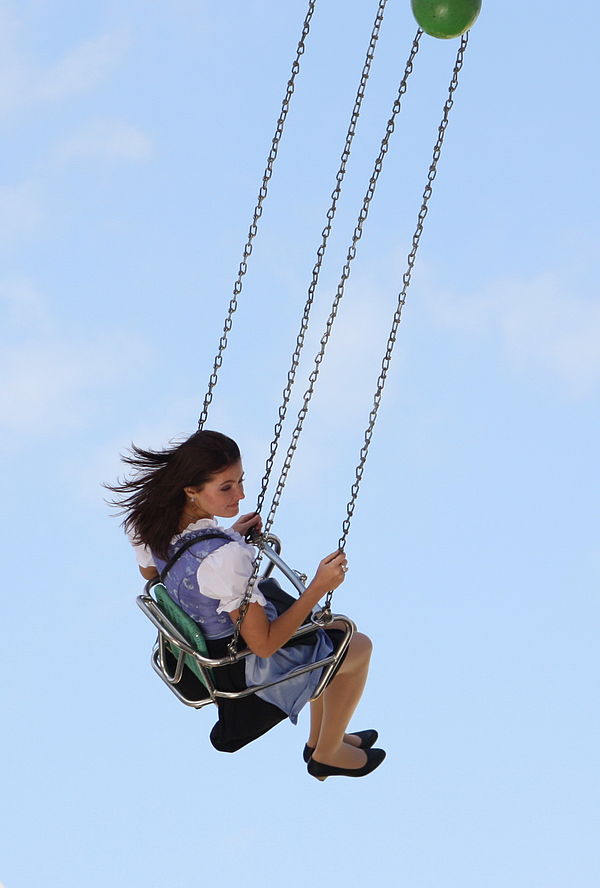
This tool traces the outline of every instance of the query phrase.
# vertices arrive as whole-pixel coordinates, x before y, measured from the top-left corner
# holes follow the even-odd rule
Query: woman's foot
[[[344,735],[343,742],[361,749],[369,749],[373,747],[379,736],[377,730],[372,729],[362,731]]]
[[[334,764],[321,762],[313,758],[308,762],[307,770],[310,775],[322,781],[331,776],[343,776],[358,777],[365,776],[373,771],[382,763],[386,756],[385,750],[381,749],[358,750],[343,743],[335,757],[338,763]],[[343,760],[354,763],[341,764]],[[359,761],[363,763],[357,763],[356,756],[360,757]]]
[[[343,743],[361,749],[368,749],[372,747],[378,738],[378,732],[373,729],[357,732],[352,734],[344,734]],[[315,747],[311,746],[307,743],[304,748],[303,753],[304,762],[308,762],[313,755]]]

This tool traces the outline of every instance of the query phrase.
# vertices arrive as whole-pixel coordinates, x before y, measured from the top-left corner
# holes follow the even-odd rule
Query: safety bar
[[[321,660],[295,669],[287,675],[276,680],[234,692],[217,690],[210,671],[226,666],[243,659],[252,652],[246,648],[238,651],[235,657],[207,658],[195,650],[166,616],[150,593],[152,581],[146,585],[146,593],[137,597],[138,605],[157,629],[158,635],[151,657],[152,667],[182,703],[195,708],[200,708],[219,699],[240,699],[318,668],[323,670],[313,698],[317,698],[330,681],[347,649],[356,628],[352,620],[343,615],[334,615],[332,619],[345,634],[337,650]],[[305,591],[304,576],[290,568],[280,557],[281,541],[271,534],[263,550],[270,563],[262,578],[268,577],[274,567],[278,568],[301,595]],[[183,675],[185,654],[194,659],[204,680],[206,695],[199,699],[192,699],[184,695],[178,685]],[[165,654],[167,641],[177,652],[177,659],[174,671],[169,670]],[[317,628],[317,624],[313,622],[300,626],[293,635],[292,639],[299,638]]]

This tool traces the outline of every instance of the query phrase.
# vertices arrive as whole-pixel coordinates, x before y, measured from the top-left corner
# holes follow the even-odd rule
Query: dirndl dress
[[[287,717],[295,724],[302,707],[314,696],[323,668],[316,668],[294,678],[236,700],[219,699],[218,704],[219,717],[210,734],[212,745],[220,751],[234,752],[261,736]],[[220,537],[207,538],[205,533],[194,531],[195,542],[183,535],[169,553],[170,561],[166,562],[155,555],[154,560],[170,597],[198,624],[205,638],[211,659],[228,656],[228,646],[232,636],[232,623],[229,613],[217,613],[219,601],[202,594],[198,581],[198,568],[202,561],[217,548],[235,540],[226,530]],[[317,628],[307,640],[291,641],[266,659],[252,654],[235,663],[213,670],[217,690],[238,691],[282,678],[296,668],[314,663],[329,656],[339,644],[343,635],[339,630]],[[272,622],[279,615],[276,607],[267,597],[275,588],[282,592],[274,579],[259,581],[259,589],[267,598],[265,608],[268,619]],[[187,543],[188,548],[178,557],[177,549]]]

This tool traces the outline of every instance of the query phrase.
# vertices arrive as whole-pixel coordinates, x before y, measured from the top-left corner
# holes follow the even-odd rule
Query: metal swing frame
[[[152,589],[161,582],[153,579],[146,586],[145,592],[137,597],[137,604],[155,627],[158,633],[151,655],[151,665],[154,670],[181,702],[190,707],[197,709],[224,699],[233,700],[245,697],[318,668],[323,670],[313,698],[315,699],[321,694],[335,673],[356,629],[354,622],[345,615],[336,614],[332,617],[345,634],[338,648],[329,656],[309,665],[296,668],[283,678],[235,692],[217,690],[212,671],[231,665],[253,653],[247,648],[241,650],[233,657],[214,659],[202,655],[190,644],[168,617],[152,594]],[[270,561],[260,579],[268,578],[276,566],[300,595],[305,591],[306,576],[290,568],[280,556],[281,542],[276,536],[269,534],[262,553]],[[185,671],[191,672],[185,664],[186,655],[192,657],[201,675],[204,686],[200,697],[189,693],[181,686]],[[324,624],[313,621],[298,628],[291,638],[299,638]],[[175,667],[168,665],[167,645],[177,652]],[[201,681],[194,675],[197,685],[201,687]]]

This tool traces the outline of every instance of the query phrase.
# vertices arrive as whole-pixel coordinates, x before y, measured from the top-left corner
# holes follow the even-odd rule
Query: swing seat
[[[246,648],[238,651],[235,657],[211,658],[200,626],[173,601],[162,583],[152,580],[146,586],[145,593],[137,597],[137,603],[157,630],[157,638],[151,654],[151,666],[181,702],[190,707],[198,709],[222,699],[239,699],[317,668],[323,669],[314,697],[318,697],[334,674],[341,659],[345,653],[356,628],[354,623],[345,615],[333,615],[333,619],[343,626],[344,635],[339,647],[328,656],[314,663],[294,669],[286,676],[275,681],[251,687],[241,691],[219,691],[215,683],[215,671],[247,657],[252,652]],[[274,566],[279,568],[300,594],[304,591],[303,576],[289,568],[272,547],[266,544],[263,551],[270,563],[261,580],[269,576]],[[315,623],[307,623],[298,628],[292,637],[296,639],[314,631]],[[279,540],[272,536],[268,539],[280,550]]]
[[[208,684],[205,675],[205,667],[198,662],[193,655],[187,653],[178,645],[163,636],[161,657],[156,659],[157,666],[159,661],[164,664],[165,672],[180,690],[185,690],[195,698],[210,700],[207,688]],[[157,583],[152,588],[156,603],[167,621],[179,632],[194,651],[207,659],[210,658],[206,642],[201,630],[197,623],[173,601],[162,583]],[[160,647],[160,634],[156,641]]]

